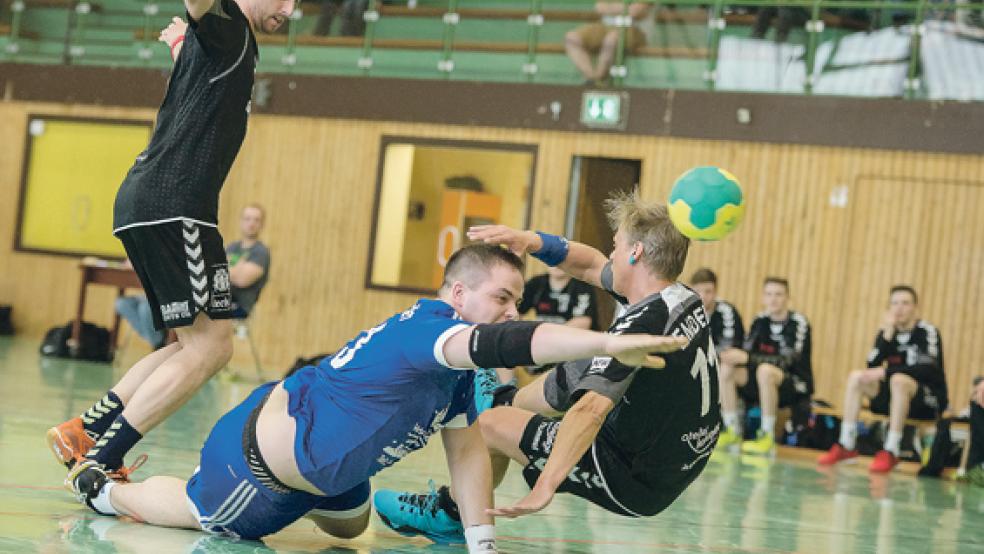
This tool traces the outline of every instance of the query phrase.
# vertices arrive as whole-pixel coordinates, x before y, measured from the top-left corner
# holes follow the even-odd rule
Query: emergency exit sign
[[[628,93],[622,92],[584,91],[582,98],[581,123],[587,127],[601,128],[624,129],[626,122],[628,110]]]

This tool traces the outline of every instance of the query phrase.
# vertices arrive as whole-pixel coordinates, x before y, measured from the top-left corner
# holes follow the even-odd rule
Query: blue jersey
[[[332,357],[324,359],[319,365],[304,368],[285,380],[284,385],[289,394],[289,414],[296,420],[295,456],[301,473],[326,495],[333,496],[349,490],[413,451],[423,447],[431,435],[447,425],[462,427],[471,424],[476,418],[472,394],[475,371],[450,368],[443,355],[443,347],[447,339],[470,325],[461,320],[446,302],[423,299],[407,310],[360,334]]]

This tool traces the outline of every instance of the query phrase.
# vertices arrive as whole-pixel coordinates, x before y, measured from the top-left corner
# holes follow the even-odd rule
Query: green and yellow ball
[[[668,201],[668,209],[671,220],[677,229],[688,238],[701,241],[713,241],[722,239],[736,228],[743,218],[745,210],[744,195],[740,184],[735,176],[723,169],[712,166],[700,166],[687,171],[677,179],[670,193]]]

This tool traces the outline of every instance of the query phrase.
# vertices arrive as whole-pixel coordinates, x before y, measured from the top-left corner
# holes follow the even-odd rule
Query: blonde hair
[[[637,242],[642,243],[644,255],[641,261],[655,274],[670,281],[676,280],[683,270],[686,260],[690,242],[671,222],[667,209],[664,205],[642,199],[637,188],[630,193],[620,192],[615,193],[604,202],[609,222],[613,230],[621,230],[630,244]]]

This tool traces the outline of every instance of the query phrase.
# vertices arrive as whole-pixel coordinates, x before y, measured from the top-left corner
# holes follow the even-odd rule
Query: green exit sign
[[[582,98],[581,123],[588,127],[624,129],[626,124],[628,109],[628,94],[623,92],[584,91]]]

